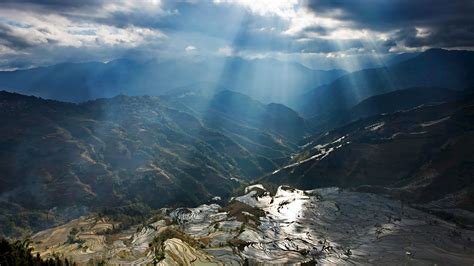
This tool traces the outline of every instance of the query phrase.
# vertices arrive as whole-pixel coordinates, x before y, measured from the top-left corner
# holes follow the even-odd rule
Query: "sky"
[[[142,0],[133,1],[113,0],[0,0],[0,69],[18,69],[67,62],[102,61],[124,58],[173,60],[177,59],[238,56],[246,59],[271,58],[284,61],[299,62],[316,69],[344,68],[349,70],[358,69],[367,63],[381,61],[394,54],[423,51],[430,48],[465,49],[474,50],[474,0],[361,0],[357,1],[331,0]]]

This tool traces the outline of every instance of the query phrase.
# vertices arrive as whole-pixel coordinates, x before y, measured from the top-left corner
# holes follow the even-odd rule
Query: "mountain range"
[[[440,49],[430,49],[406,60],[380,68],[366,69],[345,75],[326,85],[321,86],[301,96],[292,106],[305,117],[319,119],[329,115],[334,115],[346,111],[361,101],[369,97],[412,87],[424,87],[447,88],[454,90],[463,90],[474,86],[474,53],[469,51],[451,51]]]
[[[247,60],[236,57],[230,57],[224,60],[214,58],[202,59],[185,59],[174,61],[159,61],[155,59],[144,61],[121,59],[108,62],[67,63],[45,67],[11,71],[0,71],[0,89],[49,99],[72,102],[81,102],[106,97],[112,97],[122,94],[133,96],[146,95],[157,96],[182,94],[188,92],[198,92],[202,94],[211,94],[224,90],[230,90],[242,93],[264,103],[282,103],[296,110],[304,117],[316,122],[316,126],[320,126],[322,120],[328,117],[342,114],[363,100],[373,96],[411,87],[428,87],[461,90],[474,87],[473,69],[474,55],[468,51],[454,51],[439,49],[430,49],[425,52],[399,55],[386,62],[386,66],[366,69],[350,73],[340,70],[314,70],[297,63],[284,63],[278,60],[266,59]]]
[[[283,185],[291,185],[298,189],[310,189],[331,186],[389,196],[419,208],[451,215],[468,227],[473,220],[463,212],[474,211],[472,171],[474,159],[470,148],[473,144],[473,52],[434,49],[414,55],[401,56],[385,68],[368,69],[352,73],[337,70],[326,72],[312,70],[296,64],[283,64],[277,61],[232,59],[219,69],[215,62],[189,64],[181,62],[166,63],[119,60],[107,63],[78,63],[0,73],[0,87],[9,89],[0,93],[0,211],[0,235],[21,236],[91,213],[110,213],[109,209],[140,205],[140,211],[130,211],[140,217],[150,210],[164,207],[193,206],[212,201],[226,202],[249,183],[260,182],[270,189]],[[282,74],[289,66],[296,75],[291,77],[296,89],[282,88],[289,80]],[[261,67],[270,71],[259,81],[241,78],[237,72],[248,77],[259,73]],[[292,93],[291,97],[269,93],[274,85],[281,82],[279,89]]]
[[[84,209],[88,211],[99,210],[103,207],[139,202],[153,207],[191,205],[204,202],[215,196],[226,197],[243,182],[256,178],[284,163],[288,155],[297,148],[296,144],[308,131],[304,120],[291,109],[275,104],[266,105],[234,92],[223,91],[208,99],[195,96],[189,103],[185,101],[177,102],[177,98],[165,98],[146,96],[120,96],[77,104],[60,102],[5,92],[0,93],[1,138],[0,155],[2,224],[11,225],[4,220],[24,219],[24,223],[34,219],[36,224],[47,223],[44,213],[54,210],[57,216],[81,213]],[[38,210],[43,212],[32,214],[27,210]]]
[[[314,70],[297,63],[285,63],[277,60],[265,59],[246,60],[236,57],[231,57],[224,60],[213,58],[208,58],[204,60],[190,60],[161,61],[154,59],[143,61],[124,59],[120,59],[107,62],[65,63],[51,66],[20,70],[0,72],[0,89],[50,99],[72,102],[80,102],[107,97],[113,97],[121,94],[132,95],[148,95],[155,96],[178,92],[187,89],[208,91],[212,93],[221,90],[232,90],[246,94],[265,103],[275,102],[280,103],[288,103],[294,95],[298,95],[313,88],[330,82],[346,73],[342,70]],[[291,83],[291,89],[285,86]]]
[[[472,148],[474,144],[474,97],[470,95],[454,101],[416,107],[387,114],[379,114],[355,121],[346,125],[306,139],[301,151],[293,156],[292,160],[285,166],[264,177],[261,181],[276,184],[285,184],[304,189],[333,186],[350,188],[367,192],[387,194],[406,202],[422,204],[431,208],[453,211],[458,208],[474,211],[474,180],[472,174],[474,163]],[[378,97],[370,101],[374,102],[383,97]]]

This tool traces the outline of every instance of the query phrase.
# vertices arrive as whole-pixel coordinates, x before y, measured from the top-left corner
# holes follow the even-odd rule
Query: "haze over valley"
[[[419,3],[405,0],[355,3],[323,1],[160,1],[129,2],[91,1],[68,3],[57,1],[5,1],[0,8],[0,265],[97,265],[260,265],[264,264],[307,265],[361,264],[470,265],[474,263],[474,59],[473,5],[468,1]]]

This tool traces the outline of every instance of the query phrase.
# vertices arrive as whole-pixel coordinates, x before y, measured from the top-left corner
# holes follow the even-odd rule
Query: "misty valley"
[[[117,96],[71,103],[4,91],[0,93],[1,137],[1,235],[22,239],[29,236],[33,248],[45,258],[58,256],[80,264],[107,262],[113,264],[178,264],[209,263],[221,264],[292,263],[428,263],[469,264],[473,254],[474,190],[473,182],[474,108],[470,75],[466,75],[464,90],[458,88],[458,78],[449,89],[434,87],[422,76],[406,77],[404,82],[415,87],[387,89],[365,88],[367,97],[343,106],[334,102],[340,98],[328,96],[317,108],[331,110],[308,112],[312,97],[301,96],[298,111],[277,103],[265,104],[237,91],[188,88],[151,96]],[[396,69],[425,60],[430,63],[443,57],[461,64],[474,63],[472,52],[455,52],[432,50],[392,67]],[[368,73],[356,72],[336,79],[330,85],[315,89],[309,94],[351,93],[340,88],[345,80],[368,74],[376,85],[380,77],[372,71]],[[24,75],[23,71],[1,73],[3,79]]]
[[[4,1],[0,5],[0,265],[404,265],[474,265],[474,16],[474,5],[469,1],[385,1],[255,0],[173,1],[165,0],[63,1]]]

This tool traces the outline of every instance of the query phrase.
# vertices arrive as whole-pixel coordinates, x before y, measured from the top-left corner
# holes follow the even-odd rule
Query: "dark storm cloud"
[[[4,6],[20,6],[20,5],[24,7],[28,6],[32,7],[41,8],[52,11],[62,11],[72,9],[79,9],[87,7],[96,7],[101,6],[104,2],[104,0],[74,0],[70,1],[64,0],[0,0],[0,4]]]
[[[454,1],[440,0],[366,0],[354,1],[332,0],[307,0],[306,5],[310,9],[317,15],[329,16],[336,19],[350,22],[354,28],[363,28],[381,32],[396,31],[397,33],[393,36],[393,40],[398,42],[403,41],[406,46],[411,47],[429,46],[450,48],[448,47],[474,46],[474,1],[470,0],[458,0]],[[429,33],[423,36],[417,35],[417,31],[414,27],[427,29]]]
[[[226,9],[225,7],[213,5],[211,1],[206,1],[198,3],[192,3],[185,1],[163,1],[160,7],[161,11],[160,14],[153,13],[137,8],[131,12],[127,11],[117,11],[111,12],[106,18],[98,18],[97,22],[118,27],[125,27],[131,25],[148,28],[156,28],[164,31],[197,32],[203,32],[212,35],[226,36],[229,32],[233,33],[235,27],[240,25],[241,18],[248,15],[243,9]],[[227,21],[225,27],[217,21]],[[239,25],[235,25],[237,22]]]
[[[4,46],[8,47],[12,49],[23,49],[34,46],[34,44],[29,41],[25,38],[20,37],[15,35],[11,27],[7,25],[3,24],[0,23],[0,44]]]
[[[449,48],[450,47],[468,47],[474,45],[474,27],[468,25],[462,26],[445,24],[447,25],[441,25],[437,27],[429,27],[427,36],[423,37],[418,36],[418,29],[411,27],[407,27],[397,31],[391,38],[395,41],[403,41],[407,47],[415,47],[428,46]]]

